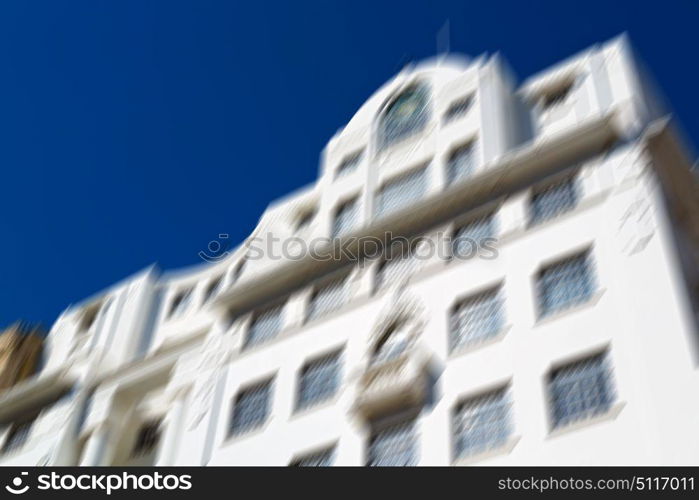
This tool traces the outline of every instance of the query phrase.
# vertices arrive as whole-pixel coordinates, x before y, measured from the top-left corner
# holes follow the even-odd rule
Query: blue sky
[[[252,230],[268,202],[315,180],[321,148],[354,111],[407,61],[435,55],[437,32],[448,18],[451,28],[451,50],[472,55],[501,51],[521,79],[594,43],[626,31],[668,98],[692,141],[699,139],[699,117],[696,22],[699,17],[698,2],[584,2],[574,5],[563,2],[384,2],[356,0],[343,2],[124,1],[63,1],[7,1],[0,4],[0,159],[2,171],[0,270],[0,327],[19,318],[49,325],[63,308],[155,262],[166,269],[200,263],[197,253],[221,232],[239,242]]]

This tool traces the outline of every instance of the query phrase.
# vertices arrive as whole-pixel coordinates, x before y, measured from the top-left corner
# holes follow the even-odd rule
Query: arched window
[[[428,92],[426,87],[421,85],[413,85],[396,97],[386,108],[379,122],[378,135],[378,148],[382,149],[394,143],[418,132],[424,128],[428,120]]]

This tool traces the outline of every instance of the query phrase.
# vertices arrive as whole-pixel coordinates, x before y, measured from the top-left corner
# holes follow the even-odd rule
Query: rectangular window
[[[335,176],[336,179],[343,176],[355,171],[361,162],[363,155],[363,150],[361,150],[356,152],[345,157],[337,168]]]
[[[83,313],[78,328],[80,332],[87,332],[95,323],[95,321],[102,307],[103,303],[99,302],[86,308]]]
[[[301,457],[289,464],[293,467],[329,467],[333,465],[335,456],[335,447],[332,447],[307,455]]]
[[[307,208],[299,213],[296,219],[295,231],[298,232],[302,231],[309,227],[315,218],[317,214],[317,210],[314,206],[310,208]]]
[[[336,238],[346,234],[356,227],[359,214],[357,197],[344,203],[337,208],[333,223],[332,234],[332,238]]]
[[[390,251],[388,256],[381,262],[377,271],[376,282],[376,290],[392,286],[401,282],[410,276],[419,264],[419,260],[414,256],[415,247],[415,243],[408,244],[404,242],[396,243]]]
[[[145,455],[153,451],[156,447],[160,439],[161,427],[161,419],[156,419],[144,423],[139,430],[131,455],[135,457]]]
[[[459,99],[453,102],[449,107],[444,116],[444,122],[447,123],[453,120],[466,114],[470,108],[473,100],[472,96],[467,96],[467,97]]]
[[[573,209],[576,205],[578,200],[576,181],[574,176],[566,179],[533,191],[530,203],[530,225],[538,224],[558,216]]]
[[[537,278],[537,287],[540,316],[544,317],[553,313],[564,310],[587,301],[592,297],[595,288],[594,279],[589,252],[585,252],[550,265],[541,270]]]
[[[270,409],[270,403],[272,388],[272,380],[270,380],[248,387],[240,392],[235,401],[229,431],[229,435],[238,435],[260,427],[265,423],[269,415]]]
[[[347,296],[347,276],[342,276],[319,286],[314,291],[310,301],[307,316],[307,320],[312,320],[323,316],[340,308],[346,302]]]
[[[417,464],[418,460],[418,454],[417,437],[415,431],[415,420],[409,420],[383,428],[373,433],[370,440],[368,466],[413,466]]]
[[[567,81],[555,88],[544,93],[541,98],[541,106],[543,110],[549,110],[565,103],[573,92],[574,81]]]
[[[192,299],[193,292],[193,288],[189,287],[177,293],[173,299],[170,307],[170,311],[167,317],[176,317],[182,315],[186,311],[190,304]]]
[[[459,227],[454,233],[452,241],[452,257],[459,259],[468,259],[478,254],[479,250],[483,248],[488,242],[488,240],[495,240],[496,231],[495,216],[491,213],[473,220]]]
[[[408,174],[402,175],[397,179],[390,181],[383,186],[376,196],[375,216],[379,217],[387,215],[418,201],[423,197],[427,189],[427,167],[422,167]]]
[[[34,417],[32,419],[12,424],[4,443],[2,450],[3,453],[7,453],[22,448],[27,441],[30,435],[32,427],[34,423]]]
[[[283,317],[283,304],[279,304],[256,313],[255,314],[249,328],[245,343],[245,347],[250,347],[272,339],[277,336],[281,329]]]
[[[304,409],[310,407],[327,400],[336,394],[340,381],[340,353],[338,352],[312,361],[304,366],[300,375],[299,388],[297,403],[297,409]]]
[[[454,414],[454,428],[455,454],[457,458],[477,454],[504,445],[511,434],[512,428],[510,410],[511,405],[506,387],[466,400],[458,406]]]
[[[614,396],[610,371],[607,365],[606,353],[601,353],[556,369],[551,373],[549,381],[549,388],[553,426],[555,428],[607,412],[610,408],[614,400]]]
[[[211,281],[208,285],[205,291],[204,296],[204,302],[208,302],[215,298],[220,294],[223,289],[223,285],[224,281],[223,276],[218,276]]]
[[[469,177],[473,174],[475,166],[475,150],[474,143],[472,142],[454,150],[449,157],[447,163],[447,180],[449,184]]]
[[[497,287],[469,298],[457,305],[452,313],[451,322],[451,350],[464,346],[477,344],[500,333],[504,326],[504,309],[501,288]]]

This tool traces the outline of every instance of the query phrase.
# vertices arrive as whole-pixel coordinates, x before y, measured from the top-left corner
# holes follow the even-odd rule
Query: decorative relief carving
[[[390,328],[398,322],[402,323],[402,329],[414,342],[423,330],[427,322],[427,316],[425,307],[421,300],[413,294],[407,291],[404,287],[399,287],[394,293],[389,296],[388,302],[382,309],[379,314],[371,333],[369,345],[375,345],[384,334]]]
[[[621,218],[618,232],[621,241],[622,251],[628,255],[636,254],[644,249],[654,234],[655,230],[653,219],[652,207],[647,198],[639,196],[631,202]]]
[[[193,430],[199,425],[209,411],[211,407],[215,387],[219,371],[228,359],[229,351],[225,342],[226,336],[219,332],[212,332],[207,338],[203,346],[195,372],[204,374],[197,381],[197,385],[194,389],[191,412],[187,424],[188,430]]]

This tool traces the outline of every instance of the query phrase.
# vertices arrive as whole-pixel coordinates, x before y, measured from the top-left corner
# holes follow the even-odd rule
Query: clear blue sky
[[[19,318],[50,324],[63,308],[155,262],[167,269],[199,263],[198,252],[220,233],[229,233],[236,242],[250,233],[268,202],[314,180],[322,145],[350,118],[356,108],[407,61],[434,55],[438,30],[450,19],[452,51],[473,55],[500,50],[521,79],[594,43],[626,32],[660,84],[693,142],[699,139],[699,115],[696,24],[699,17],[699,2],[549,2],[523,1],[509,2],[306,2],[164,1],[22,1],[0,3],[0,149],[3,181],[0,258],[0,326]]]

